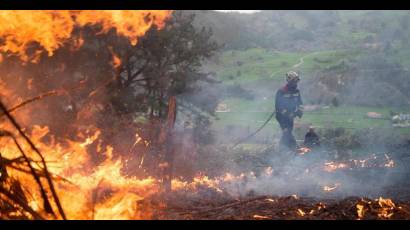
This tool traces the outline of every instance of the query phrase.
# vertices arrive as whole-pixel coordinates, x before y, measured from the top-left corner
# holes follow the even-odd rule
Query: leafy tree
[[[60,93],[58,97],[49,97],[40,102],[32,104],[31,124],[47,125],[55,136],[62,141],[66,138],[75,139],[78,131],[87,132],[91,124],[103,131],[101,137],[105,143],[112,145],[119,152],[129,152],[130,143],[134,143],[136,129],[145,138],[155,143],[158,136],[157,130],[167,116],[167,103],[170,96],[178,96],[178,110],[194,111],[205,119],[212,113],[217,103],[217,98],[213,98],[211,102],[205,103],[191,95],[201,86],[198,81],[215,82],[208,74],[201,71],[202,61],[212,57],[219,46],[211,40],[212,30],[193,27],[194,15],[176,10],[161,30],[153,26],[138,42],[135,46],[131,45],[127,38],[118,36],[113,29],[107,33],[97,33],[102,29],[99,25],[76,28],[72,35],[72,40],[50,57],[43,55],[37,64],[29,63],[24,65],[16,58],[6,58],[0,67],[0,71],[5,73],[0,80],[14,89],[21,98],[29,98],[48,91],[57,89]],[[81,47],[76,46],[79,37],[83,42]],[[99,160],[98,154],[94,154],[95,161]],[[133,120],[146,121],[137,124]]]

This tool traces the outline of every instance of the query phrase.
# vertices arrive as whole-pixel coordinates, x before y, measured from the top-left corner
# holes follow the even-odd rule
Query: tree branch
[[[46,177],[48,183],[53,196],[55,202],[58,208],[59,212],[63,219],[66,219],[66,217],[60,202],[49,173],[47,167],[45,160],[41,153],[33,143],[22,130],[20,126],[7,110],[7,109],[4,105],[0,99],[0,108],[4,113],[19,133],[25,140],[29,145],[37,154],[40,158],[42,162],[44,169]]]

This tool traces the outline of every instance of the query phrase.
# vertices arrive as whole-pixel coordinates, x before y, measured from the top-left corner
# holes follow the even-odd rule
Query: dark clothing
[[[288,150],[295,150],[297,146],[297,143],[295,138],[292,133],[292,131],[287,130],[283,130],[282,136],[280,140],[280,147],[284,147]]]
[[[283,115],[278,115],[277,113],[276,118],[282,130],[289,130],[291,133],[293,130],[294,122],[294,118],[289,116]]]
[[[302,103],[300,92],[297,88],[290,89],[287,85],[277,91],[275,100],[275,104],[276,118],[283,132],[280,144],[292,149],[296,147],[296,141],[292,133],[293,129],[294,122],[294,118],[297,116],[301,117],[303,114],[301,109]]]
[[[318,147],[320,146],[320,142],[319,137],[314,131],[310,131],[305,135],[304,144],[305,146],[310,148],[314,147]]]
[[[294,119],[286,116],[280,115],[281,116],[276,116],[276,120],[277,119],[282,130],[282,136],[280,142],[281,145],[290,148],[296,148],[296,141],[292,133],[294,124]]]
[[[298,115],[299,112],[301,112],[301,107],[303,103],[302,102],[300,92],[297,88],[290,90],[287,85],[277,91],[275,101],[275,105],[276,115],[282,115],[293,118]]]

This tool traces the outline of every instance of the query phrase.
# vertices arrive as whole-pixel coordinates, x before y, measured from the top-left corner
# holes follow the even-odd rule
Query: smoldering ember
[[[245,13],[230,11],[147,10],[92,11],[72,10],[24,11],[8,10],[0,13],[0,220],[62,219],[75,220],[127,219],[174,220],[207,219],[287,220],[300,219],[325,220],[410,219],[410,77],[409,73],[410,61],[410,11],[256,11]]]

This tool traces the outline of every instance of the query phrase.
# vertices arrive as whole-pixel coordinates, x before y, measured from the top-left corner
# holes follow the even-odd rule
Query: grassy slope
[[[226,51],[221,55],[219,64],[208,65],[208,68],[217,72],[219,79],[224,81],[225,84],[229,84],[238,83],[242,84],[258,80],[268,79],[273,80],[282,81],[285,73],[290,70],[299,70],[308,77],[313,73],[317,71],[338,63],[342,59],[356,55],[351,51],[335,50],[327,51],[320,51],[312,53],[293,53],[270,51],[268,50],[255,48],[244,51]],[[303,63],[295,68],[294,66],[300,62],[301,58],[303,58]],[[315,62],[315,58],[322,60],[325,62]]]
[[[283,82],[284,73],[289,70],[303,58],[303,64],[299,65],[296,69],[301,71],[304,77],[312,76],[315,72],[336,64],[341,60],[345,58],[352,58],[357,57],[358,53],[346,50],[340,50],[322,51],[311,53],[290,53],[271,51],[260,49],[251,49],[243,51],[228,51],[223,53],[220,58],[220,63],[208,66],[208,68],[216,72],[220,80],[225,84],[240,84],[246,86],[258,87],[258,82],[264,79],[271,81]],[[400,110],[389,108],[378,108],[351,106],[343,106],[341,107],[332,107],[310,112],[306,112],[304,118],[299,122],[306,123],[310,123],[319,127],[342,127],[350,129],[358,129],[372,127],[382,128],[390,125],[390,120],[382,120],[370,119],[366,117],[366,113],[371,111],[380,113],[388,119],[390,110],[397,112],[410,112],[410,109]],[[255,129],[261,125],[268,117],[274,107],[273,98],[273,93],[270,97],[253,101],[230,98],[224,101],[230,109],[230,112],[222,113],[218,113],[219,119],[214,121],[213,127],[216,129],[221,129],[229,125],[248,127],[251,129]],[[271,130],[278,131],[278,126],[274,119],[269,125]],[[401,129],[399,132],[410,133],[410,129]],[[321,60],[326,60],[318,62],[314,60],[315,58]],[[260,85],[261,89],[267,85]],[[238,65],[238,61],[243,63]]]

